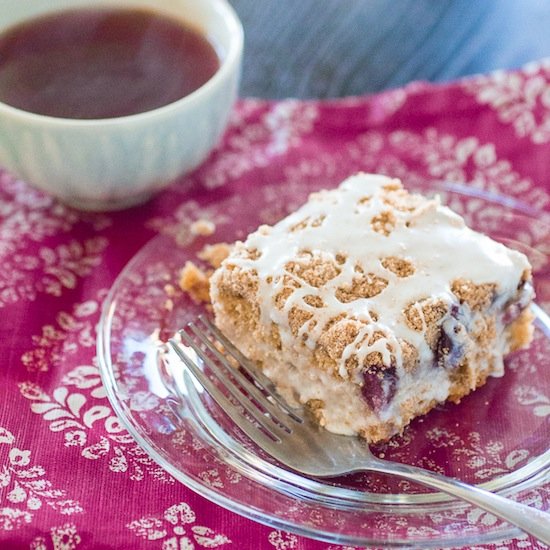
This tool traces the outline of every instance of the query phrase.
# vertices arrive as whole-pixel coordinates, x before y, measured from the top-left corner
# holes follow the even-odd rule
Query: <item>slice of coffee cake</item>
[[[216,324],[244,354],[257,363],[289,402],[305,404],[320,424],[332,432],[360,435],[374,443],[400,432],[411,420],[447,400],[456,401],[484,383],[488,376],[503,375],[503,355],[529,345],[532,331],[529,305],[533,297],[529,262],[525,256],[467,228],[462,218],[438,202],[403,190],[401,181],[382,176],[359,174],[346,180],[338,189],[313,194],[304,206],[274,226],[263,226],[236,245],[210,280]]]

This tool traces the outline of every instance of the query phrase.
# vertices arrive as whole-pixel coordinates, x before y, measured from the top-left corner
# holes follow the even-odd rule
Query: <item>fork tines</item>
[[[270,380],[264,375],[204,316],[200,316],[197,321],[189,323],[186,327],[178,332],[181,342],[171,339],[170,343],[176,353],[203,388],[242,430],[252,439],[261,444],[271,444],[282,441],[283,436],[292,433],[294,423],[303,423],[303,418],[290,408],[276,392]]]

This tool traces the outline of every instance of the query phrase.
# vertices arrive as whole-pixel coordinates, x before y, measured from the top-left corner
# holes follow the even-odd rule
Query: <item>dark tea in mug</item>
[[[77,119],[105,119],[142,113],[164,106],[187,96],[207,82],[220,67],[220,59],[213,44],[198,30],[177,19],[146,9],[106,8],[89,8],[64,11],[41,16],[13,26],[0,34],[0,101],[24,111],[55,117]]]

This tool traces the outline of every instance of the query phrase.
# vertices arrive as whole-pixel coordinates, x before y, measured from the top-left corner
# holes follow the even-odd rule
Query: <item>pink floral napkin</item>
[[[95,214],[76,212],[0,170],[0,434],[0,547],[39,550],[85,548],[197,549],[201,548],[343,550],[348,547],[318,542],[257,524],[213,504],[174,480],[144,453],[121,427],[109,404],[99,376],[95,344],[95,329],[104,297],[123,267],[147,241],[160,232],[176,235],[182,243],[194,239],[190,227],[193,220],[208,216],[212,197],[240,195],[245,201],[248,188],[268,182],[275,188],[281,182],[299,186],[301,180],[319,179],[332,184],[359,170],[384,173],[411,181],[450,180],[505,194],[541,209],[550,210],[550,62],[540,62],[516,71],[476,77],[448,85],[417,83],[378,95],[325,102],[285,100],[277,103],[243,98],[236,107],[222,143],[201,168],[175,184],[146,205],[121,213]],[[505,549],[537,549],[543,546],[527,536],[478,548]],[[550,395],[541,396],[539,414],[550,416]]]

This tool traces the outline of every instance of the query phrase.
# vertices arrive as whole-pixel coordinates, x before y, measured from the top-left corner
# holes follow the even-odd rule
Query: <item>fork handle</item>
[[[376,459],[373,463],[369,460],[368,469],[392,475],[396,475],[409,480],[443,492],[468,502],[512,524],[546,544],[550,546],[550,514],[506,498],[488,491],[442,475],[437,473],[412,466]]]

